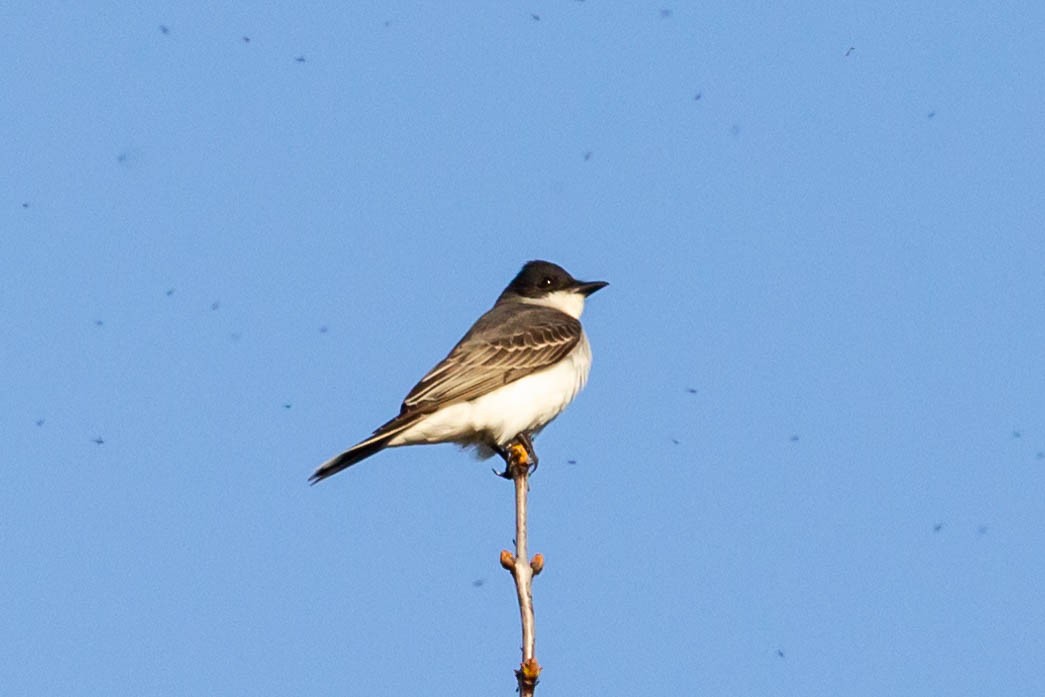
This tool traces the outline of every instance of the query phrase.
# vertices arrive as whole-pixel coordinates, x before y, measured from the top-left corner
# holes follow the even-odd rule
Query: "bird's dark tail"
[[[315,484],[353,465],[385,448],[389,438],[383,438],[376,440],[367,440],[338,455],[324,463],[309,477],[309,484]]]
[[[389,442],[395,437],[415,423],[417,419],[400,415],[380,428],[370,437],[324,463],[310,476],[309,481],[313,485],[373,455],[389,446]]]

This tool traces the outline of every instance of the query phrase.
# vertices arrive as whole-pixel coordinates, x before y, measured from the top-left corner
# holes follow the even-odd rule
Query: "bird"
[[[451,443],[474,448],[480,459],[498,455],[509,462],[509,446],[522,445],[533,467],[537,465],[531,440],[567,407],[587,382],[591,364],[591,347],[579,320],[588,297],[609,284],[604,281],[579,281],[553,262],[536,260],[527,262],[498,297],[492,308],[478,319],[444,359],[423,376],[404,398],[399,414],[376,429],[372,435],[319,466],[308,479],[313,485],[387,448],[419,444]]]

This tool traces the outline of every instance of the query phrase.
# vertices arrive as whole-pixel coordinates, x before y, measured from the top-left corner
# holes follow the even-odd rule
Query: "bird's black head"
[[[585,297],[609,284],[601,281],[591,282],[582,282],[574,278],[563,268],[553,263],[540,260],[535,260],[526,263],[516,276],[501,294],[500,299],[513,296],[529,299],[542,298],[556,292],[575,293]]]

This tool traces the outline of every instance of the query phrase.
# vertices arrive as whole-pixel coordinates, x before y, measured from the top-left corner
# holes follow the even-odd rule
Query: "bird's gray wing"
[[[532,304],[514,303],[497,305],[479,319],[446,358],[421,379],[404,400],[399,418],[419,413],[427,413],[448,404],[474,399],[492,390],[554,364],[564,358],[579,343],[583,329],[577,319],[556,309]]]

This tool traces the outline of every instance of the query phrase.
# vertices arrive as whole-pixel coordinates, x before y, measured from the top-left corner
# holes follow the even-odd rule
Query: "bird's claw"
[[[529,475],[535,472],[538,464],[538,459],[533,450],[532,442],[528,435],[520,434],[503,449],[498,447],[497,451],[505,461],[506,467],[502,473],[494,469],[494,473],[503,478],[508,479],[514,479],[514,472],[521,468],[525,467]]]

